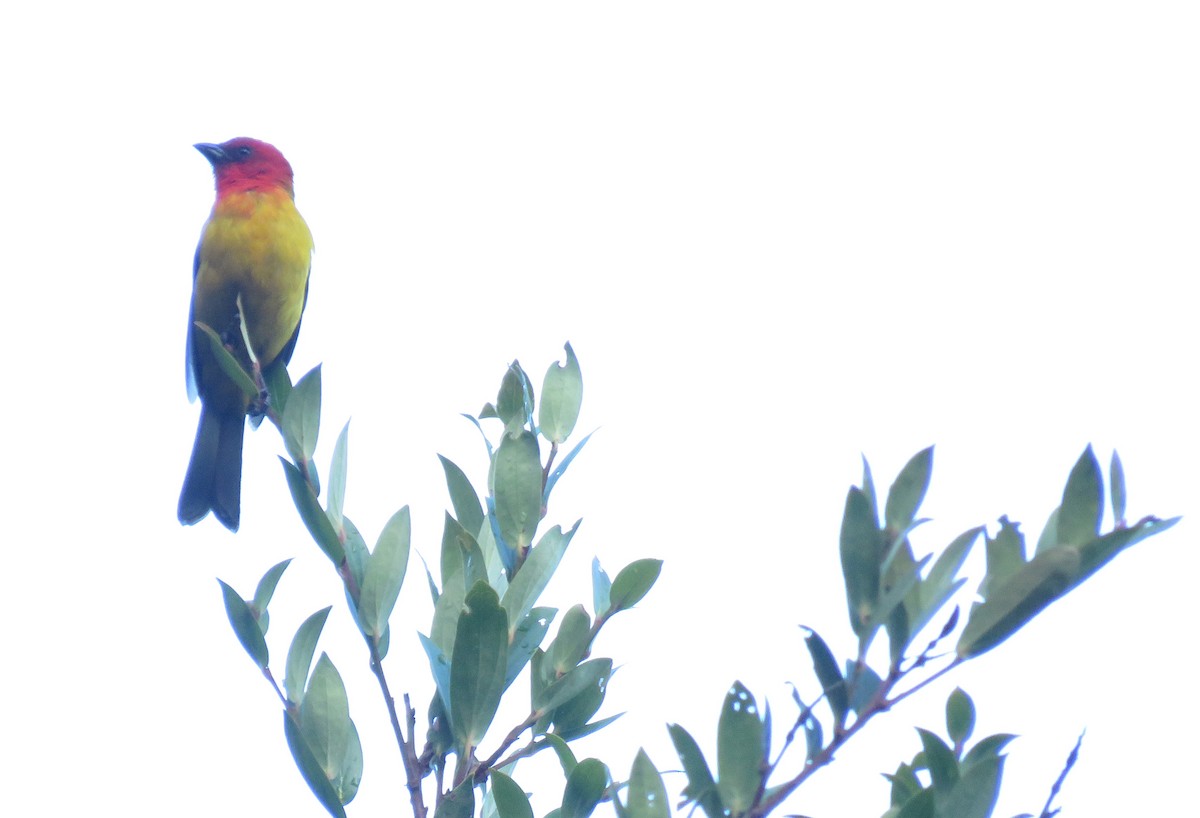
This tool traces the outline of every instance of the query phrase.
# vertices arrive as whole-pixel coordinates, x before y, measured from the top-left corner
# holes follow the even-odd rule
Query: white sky
[[[348,512],[371,541],[396,507],[412,504],[416,549],[436,563],[445,494],[435,453],[449,455],[481,484],[487,467],[477,432],[456,415],[492,398],[507,360],[518,356],[537,382],[570,339],[585,373],[584,431],[601,428],[560,485],[547,524],[585,518],[546,604],[590,603],[588,567],[595,554],[611,572],[644,555],[667,560],[660,584],[639,609],[616,618],[597,649],[620,663],[604,713],[630,712],[580,752],[598,755],[623,777],[639,744],[663,770],[677,766],[663,723],[681,721],[712,756],[720,699],[734,677],[770,699],[780,726],[792,716],[785,680],[813,685],[797,624],[816,626],[841,656],[852,651],[835,545],[843,498],[865,452],[885,486],[911,453],[934,442],[938,453],[918,549],[940,548],[962,530],[1009,513],[1034,539],[1084,445],[1123,454],[1131,514],[1187,515],[1175,530],[1136,547],[1009,643],[872,727],[779,813],[878,816],[888,804],[881,773],[917,751],[916,724],[943,730],[942,701],[959,683],[981,710],[977,735],[1015,731],[999,816],[1038,811],[1080,729],[1089,735],[1061,799],[1072,815],[1170,814],[1192,799],[1198,717],[1191,704],[1197,484],[1195,275],[1198,263],[1200,14],[1191,3],[834,4],[767,3],[443,4],[66,4],[5,10],[0,33],[6,296],[0,303],[8,567],[0,575],[6,674],[0,762],[13,815],[72,815],[118,804],[125,815],[322,815],[285,749],[278,705],[227,627],[215,575],[247,594],[267,566],[295,555],[276,597],[269,640],[277,664],[304,615],[335,603],[323,643],[346,679],[368,766],[352,816],[406,810],[386,717],[333,576],[292,511],[269,428],[247,437],[242,532],[232,537],[213,520],[183,530],[174,512],[198,411],[184,398],[183,347],[193,248],[212,199],[210,169],[191,144],[249,134],[276,143],[296,167],[297,200],[318,242],[310,296],[292,372],[325,364],[324,469],[339,426],[352,415]],[[395,617],[390,676],[424,710],[432,687],[414,634],[431,616],[417,556]],[[517,768],[543,815],[562,788],[551,766]]]

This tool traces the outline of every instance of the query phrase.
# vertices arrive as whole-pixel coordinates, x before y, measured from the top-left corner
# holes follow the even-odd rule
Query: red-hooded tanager
[[[211,512],[232,532],[239,527],[243,432],[251,400],[220,367],[208,337],[194,325],[197,321],[213,329],[247,371],[252,369],[239,320],[238,300],[253,354],[262,370],[291,358],[306,301],[313,239],[294,203],[293,174],[289,163],[274,146],[242,136],[220,144],[201,143],[195,146],[212,164],[216,182],[216,200],[196,251],[187,350],[187,378],[190,397],[200,396],[202,406],[198,430],[179,501],[178,516],[182,524],[194,524]]]

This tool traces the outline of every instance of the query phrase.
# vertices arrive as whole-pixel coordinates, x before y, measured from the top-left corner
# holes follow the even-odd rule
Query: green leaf
[[[285,364],[280,360],[278,360],[263,371],[263,377],[268,394],[268,398],[271,406],[281,418],[286,406],[286,402],[292,391],[292,383]]]
[[[600,659],[599,671],[584,674],[583,681],[589,682],[582,691],[573,696],[568,695],[565,689],[553,691],[548,694],[557,697],[566,696],[565,702],[553,708],[551,716],[554,726],[554,732],[565,739],[573,740],[596,730],[618,717],[614,716],[592,723],[588,722],[600,708],[605,698],[607,685],[613,672],[611,659]],[[572,680],[571,684],[579,684],[581,680]],[[571,671],[563,680],[570,676]]]
[[[611,582],[600,564],[598,558],[593,558],[592,564],[593,596],[594,611],[598,617],[608,611],[611,606]]]
[[[1118,526],[1123,524],[1126,511],[1126,492],[1125,477],[1122,463],[1116,450],[1114,449],[1110,464],[1110,491],[1114,522]]]
[[[568,342],[565,346],[566,364],[561,366],[556,362],[551,364],[543,382],[539,419],[540,432],[545,438],[555,444],[560,444],[566,440],[573,430],[580,411],[583,387],[580,367],[571,346]]]
[[[679,724],[668,724],[668,730],[688,781],[682,792],[686,802],[696,802],[709,818],[722,818],[723,808],[715,781],[712,775],[710,768],[694,738]]]
[[[1058,527],[1058,522],[1061,510],[1061,507],[1056,507],[1050,514],[1044,526],[1036,544],[1034,553],[1037,554],[1050,549],[1056,547],[1060,544],[1058,538],[1059,534]]]
[[[484,517],[482,505],[472,485],[461,468],[444,456],[438,455],[444,470],[455,517],[465,530],[477,538],[482,528]]]
[[[437,645],[433,639],[422,634],[418,633],[419,638],[428,658],[437,690],[438,696],[441,700],[445,713],[448,714],[451,689],[450,684],[450,664],[441,648]]]
[[[321,401],[321,368],[319,365],[308,373],[293,387],[282,416],[282,429],[285,445],[290,455],[298,462],[311,460],[314,454],[319,432]]]
[[[435,644],[448,656],[453,655],[453,649],[458,627],[458,622],[463,610],[467,590],[461,583],[453,582],[444,587],[435,606],[430,635]]]
[[[1073,582],[1072,587],[1082,582],[1122,551],[1142,540],[1171,528],[1179,521],[1179,517],[1168,519],[1147,518],[1128,528],[1118,529],[1084,544],[1080,548],[1080,569]]]
[[[311,487],[295,465],[284,458],[280,457],[294,502],[306,527],[318,546],[337,567],[345,557],[344,549],[327,515],[320,505]]]
[[[916,636],[942,608],[964,583],[965,579],[956,578],[972,547],[985,530],[983,527],[976,527],[961,534],[952,541],[935,561],[927,577],[920,584],[920,603],[910,625],[911,636]]]
[[[227,616],[240,643],[260,669],[265,669],[269,661],[268,649],[262,632],[249,606],[228,584],[218,579],[222,592]]]
[[[543,475],[537,439],[531,432],[524,430],[514,436],[506,434],[497,449],[494,459],[494,491],[496,519],[504,542],[520,554],[530,545],[541,517]]]
[[[279,580],[291,561],[289,558],[275,565],[266,572],[258,583],[251,605],[252,611],[257,611],[260,615],[265,613]],[[266,634],[266,626],[261,628]]]
[[[973,731],[975,720],[975,709],[972,699],[960,688],[956,688],[949,696],[946,703],[946,720],[948,735],[954,743],[956,748],[961,748]]]
[[[921,792],[923,788],[912,766],[906,763],[900,763],[895,774],[885,774],[885,778],[891,783],[890,803],[894,807],[900,807],[914,796]]]
[[[367,564],[361,589],[358,608],[360,621],[367,635],[377,639],[382,636],[404,581],[409,556],[411,527],[409,509],[406,505],[393,515],[383,529]]]
[[[303,622],[293,638],[287,657],[284,688],[288,701],[295,705],[301,704],[316,646],[331,608],[327,606],[311,615]]]
[[[301,729],[290,712],[284,711],[284,727],[286,740],[301,774],[320,803],[334,818],[345,818],[345,812],[339,797],[301,732]]]
[[[897,814],[895,818],[935,818],[934,790],[930,788],[922,791],[911,798]]]
[[[1080,545],[1093,539],[1098,534],[1103,510],[1103,493],[1100,468],[1090,444],[1073,467],[1064,491],[1058,517],[1057,541],[1059,545]]]
[[[360,532],[348,516],[343,516],[342,521],[343,545],[345,556],[345,560],[354,578],[356,587],[361,589],[365,576],[366,568],[370,558],[370,553]]]
[[[736,816],[753,806],[766,766],[765,730],[754,697],[740,682],[735,682],[727,694],[718,723],[718,789],[722,802],[732,815]]]
[[[554,608],[544,607],[535,607],[528,612],[515,631],[509,647],[504,687],[507,690],[528,662],[543,640],[557,612]]]
[[[948,793],[937,799],[936,818],[990,818],[998,798],[1003,764],[1003,758],[993,757],[971,767],[964,772],[961,778]]]
[[[922,743],[925,761],[931,776],[934,788],[940,794],[948,793],[958,781],[959,773],[958,762],[953,752],[940,737],[927,730],[917,728]]]
[[[885,517],[887,528],[893,532],[900,532],[908,528],[913,521],[927,490],[931,478],[933,447],[928,447],[912,457],[901,471],[889,491],[885,508]]]
[[[595,758],[588,758],[579,762],[568,776],[559,813],[560,818],[588,818],[602,799],[609,780],[608,771],[604,764]]]
[[[875,527],[878,527],[878,510],[877,495],[869,463],[863,454],[862,459],[863,470],[862,485],[862,491],[865,497],[868,501],[870,512],[870,517]]]
[[[348,463],[348,434],[349,420],[340,432],[336,442],[330,469],[328,492],[326,500],[326,513],[335,529],[340,528],[342,523]]]
[[[583,605],[577,604],[568,610],[560,624],[558,632],[548,651],[549,658],[556,673],[560,675],[575,667],[582,659],[590,643],[591,620]]]
[[[880,575],[880,561],[882,557],[882,541],[869,500],[862,490],[852,486],[847,496],[840,537],[840,551],[847,596],[851,625],[856,635],[863,634],[874,610],[879,595]]]
[[[479,582],[467,593],[464,610],[459,620],[450,669],[450,712],[456,740],[461,748],[473,748],[478,746],[494,717],[502,694],[506,669],[509,636],[507,615],[501,606],[496,592],[484,582]]]
[[[806,633],[805,642],[813,662],[814,671],[831,708],[836,724],[843,724],[849,707],[848,692],[837,661],[825,642],[815,630],[802,626]]]
[[[468,588],[480,580],[489,581],[489,571],[482,551],[475,539],[461,524],[447,513],[444,518],[444,525],[441,555],[441,569],[443,586],[453,580],[462,584]]]
[[[494,770],[490,772],[491,790],[496,806],[498,818],[533,818],[533,812],[528,797],[522,788],[509,776],[498,770]]]
[[[963,771],[987,759],[999,756],[1003,750],[1016,736],[1010,734],[994,734],[979,741],[967,754],[960,766]]]
[[[849,708],[860,716],[864,709],[871,703],[883,682],[882,678],[871,668],[864,663],[858,664],[847,660],[846,685],[850,692]]]
[[[259,390],[253,379],[241,364],[235,359],[218,334],[211,327],[197,320],[194,324],[207,338],[211,351],[216,358],[219,367],[237,386],[247,397],[254,401],[259,395]]]
[[[316,664],[299,710],[300,732],[342,803],[347,803],[354,797],[362,774],[362,753],[357,732],[350,717],[345,687],[336,669],[326,654],[322,653]]]
[[[549,713],[588,690],[602,686],[612,672],[612,660],[599,658],[584,662],[550,684],[534,702],[534,709],[541,713]]]
[[[532,417],[534,398],[531,385],[527,375],[515,359],[503,377],[494,411],[505,425],[507,431],[512,431],[526,424]]]
[[[960,657],[966,658],[979,655],[995,647],[1016,632],[1067,589],[1079,570],[1080,560],[1079,550],[1071,546],[1060,546],[1040,554],[997,586],[983,603],[974,606],[958,643],[957,652]]]
[[[473,777],[469,777],[451,791],[438,805],[434,813],[434,818],[472,818],[474,811],[474,782]]]
[[[621,570],[613,581],[610,591],[610,613],[614,613],[632,608],[647,594],[659,577],[663,560],[653,559],[640,559],[631,563]]]
[[[999,519],[1000,529],[995,538],[986,538],[986,574],[979,588],[979,595],[986,600],[994,590],[1025,566],[1025,555],[1024,538],[1015,524],[1010,522],[1005,515]]]
[[[563,771],[564,776],[569,776],[574,769],[578,762],[566,741],[560,737],[553,734],[547,734],[544,738],[545,744],[553,749]]]
[[[579,525],[579,521],[565,534],[558,525],[544,533],[537,545],[531,549],[525,562],[515,576],[504,595],[502,604],[508,614],[508,621],[514,630],[536,603],[538,598],[550,580]]]
[[[639,749],[632,766],[629,783],[626,806],[627,818],[670,818],[670,809],[664,784],[660,775],[643,749]]]
[[[548,500],[553,488],[579,453],[590,439],[594,431],[584,436],[565,456],[560,459],[558,464],[548,477],[543,490],[542,505],[548,505]]]

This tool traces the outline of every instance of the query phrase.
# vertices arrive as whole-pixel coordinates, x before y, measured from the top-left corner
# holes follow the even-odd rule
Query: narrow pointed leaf
[[[958,643],[957,652],[959,656],[965,658],[981,654],[1001,643],[1022,627],[1068,588],[1079,570],[1080,558],[1078,549],[1071,546],[1059,546],[1036,557],[996,587],[984,602],[974,607]]]
[[[246,396],[253,400],[259,396],[259,390],[253,379],[233,356],[221,340],[220,336],[208,325],[198,321],[193,323],[206,337],[211,351],[216,358],[219,367],[238,387]]]
[[[626,811],[628,818],[670,818],[670,808],[664,783],[661,776],[643,749],[639,749],[632,766],[626,803]]]
[[[940,737],[927,730],[917,728],[921,740],[926,764],[929,770],[935,790],[940,794],[948,793],[958,781],[959,772],[957,760],[953,752]]]
[[[544,533],[537,545],[531,549],[525,562],[512,580],[504,595],[502,604],[507,612],[510,627],[514,629],[532,608],[550,580],[579,524],[578,522],[565,534],[558,525]]]
[[[258,583],[251,605],[252,609],[261,612],[265,612],[273,595],[279,580],[291,561],[289,558],[275,565],[267,571]]]
[[[286,740],[301,774],[317,799],[328,812],[336,818],[345,818],[345,812],[339,797],[301,732],[300,728],[292,715],[284,710],[284,727]]]
[[[345,687],[338,672],[326,654],[322,653],[316,664],[299,710],[300,732],[343,804],[350,800],[357,788],[355,771],[346,764],[356,758],[361,766],[361,750],[356,730],[350,718]],[[357,777],[362,776],[360,766]]]
[[[658,579],[662,565],[662,560],[654,559],[640,559],[631,563],[621,570],[613,581],[610,591],[610,611],[614,613],[630,609],[643,599]]]
[[[679,724],[668,724],[668,730],[688,781],[682,793],[686,801],[697,803],[709,818],[722,818],[723,806],[710,768],[694,738]]]
[[[308,617],[296,632],[288,652],[284,683],[284,688],[288,701],[295,705],[301,704],[316,646],[331,608],[328,606]]]
[[[882,540],[868,499],[860,489],[852,486],[847,496],[840,538],[840,552],[851,624],[855,633],[861,635],[875,608],[879,593],[880,575],[880,562],[882,558]]]
[[[912,457],[901,471],[889,491],[885,508],[886,527],[893,532],[900,532],[907,528],[913,521],[928,488],[932,469],[933,447],[928,447]]]
[[[497,812],[497,818],[534,818],[534,814],[527,795],[524,791],[514,780],[504,773],[498,770],[493,770],[489,776],[491,783],[491,793],[494,799]]]
[[[524,667],[528,664],[534,652],[541,644],[557,612],[555,609],[547,607],[533,607],[514,631],[514,635],[509,647],[504,686],[504,690],[508,689]]]
[[[986,574],[979,588],[979,593],[986,601],[992,593],[1025,565],[1025,555],[1024,538],[1016,524],[1010,522],[1005,515],[999,519],[1000,527],[995,538],[986,538]]]
[[[343,427],[336,441],[332,460],[330,466],[330,473],[326,501],[326,513],[335,529],[340,528],[342,523],[348,464],[348,434],[349,420]]]
[[[409,508],[405,506],[393,515],[383,529],[373,552],[368,561],[361,589],[358,608],[361,625],[367,635],[377,638],[382,637],[404,581],[409,556],[411,527]]]
[[[569,609],[562,620],[557,634],[548,651],[552,667],[559,674],[564,674],[580,662],[590,643],[591,620],[585,608],[580,604]]]
[[[558,481],[594,433],[594,430],[580,440],[564,457],[560,459],[558,464],[548,477],[543,492],[542,504],[547,506],[550,494]]]
[[[559,445],[568,438],[574,427],[580,411],[583,387],[580,367],[571,346],[568,342],[565,346],[566,363],[560,366],[557,362],[551,364],[543,382],[539,419],[540,432],[547,440]]]
[[[443,652],[431,638],[419,633],[418,636],[429,660],[432,674],[445,713],[450,714],[449,705],[451,689],[450,684],[450,663]]]
[[[534,706],[537,711],[547,713],[570,701],[585,691],[602,685],[612,672],[612,660],[599,658],[587,661],[572,669],[566,674],[549,685],[538,699],[534,701]]]
[[[543,478],[537,439],[531,432],[524,430],[515,436],[505,435],[496,451],[494,466],[494,491],[496,520],[505,543],[519,553],[530,546],[541,516]]]
[[[765,761],[764,727],[754,697],[740,682],[735,682],[727,694],[718,723],[718,789],[722,802],[732,815],[738,815],[752,806],[761,784]]]
[[[515,359],[503,377],[494,410],[509,432],[526,424],[532,418],[533,404],[532,388],[527,375]]]
[[[309,461],[313,457],[319,433],[321,402],[321,367],[318,365],[304,376],[294,386],[288,399],[282,418],[282,430],[286,448],[295,461]]]
[[[218,579],[221,589],[228,618],[239,641],[260,669],[265,669],[269,661],[268,649],[262,632],[249,606],[228,584]]]
[[[849,706],[848,691],[837,662],[827,645],[817,632],[809,628],[803,628],[806,632],[805,641],[813,663],[814,671],[830,706],[837,724],[843,724]]]
[[[494,718],[503,689],[507,660],[509,630],[507,616],[495,591],[484,582],[478,582],[467,594],[463,613],[459,620],[450,669],[450,694],[451,717],[456,740],[461,748],[477,747]]]
[[[1090,444],[1073,467],[1064,491],[1058,517],[1058,533],[1057,540],[1060,545],[1080,545],[1093,539],[1098,534],[1103,510],[1103,491],[1100,468]]]
[[[445,474],[454,514],[459,523],[473,536],[478,537],[484,520],[483,508],[477,493],[461,468],[444,456],[438,455]]]
[[[947,734],[957,747],[961,747],[969,738],[973,730],[975,722],[975,708],[971,697],[960,688],[956,688],[949,696],[946,703],[946,712]]]
[[[345,557],[344,549],[327,515],[320,505],[313,491],[296,466],[284,458],[280,457],[294,502],[310,534],[318,546],[335,565],[339,565]]]
[[[579,762],[568,776],[559,813],[560,818],[588,818],[596,808],[603,796],[608,783],[608,771],[604,764],[595,758],[588,758]]]
[[[1118,525],[1123,524],[1126,510],[1126,492],[1125,477],[1122,463],[1116,450],[1114,449],[1110,464],[1110,492],[1114,523]]]
[[[937,799],[937,818],[991,818],[999,793],[1003,763],[1003,757],[992,757],[967,769],[951,790],[943,796]]]
[[[593,591],[593,609],[596,615],[600,616],[609,610],[611,606],[611,582],[607,574],[601,566],[598,558],[593,558],[592,565]]]
[[[1072,585],[1079,584],[1098,570],[1120,552],[1149,537],[1167,530],[1176,524],[1180,518],[1176,517],[1165,520],[1148,518],[1130,527],[1116,530],[1082,545],[1080,549],[1080,569]]]

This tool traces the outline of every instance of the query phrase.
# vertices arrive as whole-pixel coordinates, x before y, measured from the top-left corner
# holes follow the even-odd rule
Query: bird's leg
[[[252,401],[248,411],[253,426],[257,428],[267,410],[268,394],[260,362],[253,349],[250,339],[240,292],[236,298],[237,314],[237,323],[240,328],[242,339],[251,367],[250,374],[259,391],[258,397]]]

